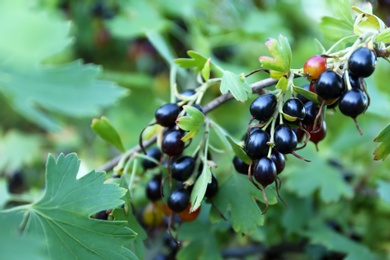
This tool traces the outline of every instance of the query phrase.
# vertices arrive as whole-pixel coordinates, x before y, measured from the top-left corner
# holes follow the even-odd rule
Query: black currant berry
[[[187,156],[183,156],[172,163],[171,169],[171,173],[173,178],[178,181],[186,181],[192,174],[194,170],[195,166],[195,161],[193,157]]]
[[[205,195],[205,197],[210,198],[214,197],[217,193],[219,188],[218,180],[216,178],[214,174],[212,174],[212,179],[210,183],[208,183]]]
[[[365,93],[359,89],[351,89],[351,90],[344,93],[339,100],[339,108],[341,112],[342,113],[347,116],[354,118],[363,113],[367,109],[368,105],[368,101],[367,97]]]
[[[168,206],[173,212],[177,213],[181,212],[185,210],[190,200],[190,196],[189,192],[185,189],[181,188],[182,189],[177,189],[173,191],[170,195],[168,199]]]
[[[303,120],[305,116],[306,113],[304,105],[301,100],[293,98],[287,100],[286,101],[283,106],[283,113],[287,114],[289,116],[293,118],[291,118],[285,117],[286,120],[290,121]]]
[[[271,159],[274,163],[276,167],[276,171],[278,175],[279,174],[284,170],[285,166],[285,156],[281,153],[274,149],[273,150],[271,155]]]
[[[258,128],[255,129],[257,130],[252,131],[247,139],[245,144],[245,148],[244,148],[248,156],[252,159],[258,159],[262,157],[267,155],[269,149],[269,145],[266,143],[270,141],[270,137],[268,133]]]
[[[146,155],[156,160],[156,161],[160,161],[161,157],[162,157],[162,153],[160,149],[155,147],[148,150]],[[154,168],[158,165],[156,163],[152,161],[145,158],[143,158],[142,161],[142,165],[145,170]]]
[[[311,101],[309,101],[304,105],[306,114],[305,117],[302,122],[306,125],[313,125],[316,117],[319,112],[319,108],[317,104]]]
[[[273,183],[274,182],[276,177],[277,171],[275,164],[270,158],[264,157],[263,157],[256,163],[253,170],[253,174],[256,181],[261,184],[264,188]]]
[[[359,48],[354,51],[351,55],[348,61],[348,69],[350,74],[356,77],[368,77],[374,72],[376,64],[376,56],[374,52],[367,48]]]
[[[147,184],[146,189],[146,194],[147,198],[151,201],[156,201],[162,198],[161,189],[161,182],[162,180],[160,175],[156,175],[158,176],[154,176]]]
[[[350,74],[348,75],[349,81],[351,88],[359,88],[360,90],[361,86],[361,82],[359,77],[354,77],[354,76]],[[344,71],[343,77],[344,83],[347,88],[346,74]]]
[[[109,212],[108,214],[107,210],[103,210],[98,212],[97,212],[94,217],[96,219],[104,220],[108,220]]]
[[[345,87],[344,83],[341,77],[335,72],[331,70],[325,70],[320,76],[316,82],[316,84],[315,89],[318,96],[325,100],[331,100],[339,98],[344,91]]]
[[[18,194],[20,194],[26,191],[26,182],[24,176],[21,171],[16,171],[9,177],[7,187],[9,193]]]
[[[251,104],[250,107],[250,112],[252,116],[256,119],[260,121],[266,121],[270,119],[274,113],[277,105],[277,100],[275,95],[271,94],[263,94],[255,99]]]
[[[171,127],[175,125],[176,124],[176,120],[180,112],[180,108],[176,104],[172,103],[168,103],[163,105],[156,110],[155,115],[156,123],[162,126],[167,127]]]
[[[287,154],[293,152],[297,146],[298,142],[297,137],[295,133],[292,128],[285,124],[284,124],[277,126],[274,133],[274,141],[275,147],[279,152],[283,154]]]
[[[182,131],[173,129],[174,130],[169,130],[164,136],[161,144],[162,152],[168,155],[173,157],[181,155],[183,152],[185,147],[185,143],[180,139],[184,136]]]
[[[248,174],[249,166],[248,164],[247,164],[243,161],[237,156],[236,155],[233,159],[233,163],[235,170],[239,173],[244,174]]]

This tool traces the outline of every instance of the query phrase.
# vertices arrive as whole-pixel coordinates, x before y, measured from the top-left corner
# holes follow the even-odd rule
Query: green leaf
[[[353,198],[353,188],[345,182],[337,170],[328,164],[326,159],[319,156],[315,156],[310,163],[299,161],[298,160],[294,166],[288,168],[284,174],[286,177],[285,187],[296,194],[300,197],[305,197],[312,196],[312,194],[318,190],[321,200],[327,203],[339,201],[342,197],[347,198]],[[304,153],[310,155],[316,155],[313,145],[305,148]]]
[[[374,152],[374,160],[385,160],[389,154],[390,152],[390,124],[384,128],[378,135],[374,140],[374,142],[378,142],[380,143],[377,147]]]
[[[242,102],[246,101],[249,97],[249,94],[253,92],[249,84],[247,83],[245,78],[243,74],[239,75],[233,73],[229,71],[224,71],[220,87],[221,94],[225,94],[230,91],[230,92],[234,98],[238,101]]]
[[[201,71],[201,73],[205,81],[208,81],[210,77],[210,60],[211,62],[210,58],[208,59],[207,60],[204,66]]]
[[[366,32],[374,32],[374,33],[378,32],[383,31],[386,27],[382,20],[376,16],[370,13],[365,12],[355,6],[351,8],[360,14],[355,18],[354,28],[354,32],[356,35],[360,35]]]
[[[193,190],[191,191],[191,195],[190,199],[191,203],[191,211],[194,211],[199,208],[202,202],[205,195],[208,183],[210,183],[212,179],[212,175],[211,170],[209,166],[205,165],[202,170],[201,174],[200,175],[197,179],[194,186]]]
[[[201,72],[204,67],[208,59],[200,54],[200,53],[193,51],[189,50],[191,51],[187,51],[188,56],[192,57],[190,58],[180,58],[175,60],[175,63],[179,65],[180,67],[185,68],[194,68],[196,72]]]
[[[377,190],[381,198],[385,200],[386,202],[390,203],[390,182],[382,181],[377,181],[378,187],[378,189]]]
[[[377,259],[377,257],[371,253],[369,249],[363,245],[356,242],[342,235],[331,230],[325,226],[320,224],[315,225],[311,225],[311,229],[310,227],[309,230],[302,232],[301,231],[302,235],[307,236],[312,244],[319,244],[324,246],[328,249],[333,251],[342,252],[347,254],[346,260],[370,260]]]
[[[290,71],[290,68],[292,59],[292,55],[291,48],[287,39],[287,38],[282,35],[279,35],[279,39],[270,38],[266,40],[265,46],[273,57],[265,56],[260,56],[259,59],[262,67],[271,70],[283,73],[286,73]]]
[[[17,130],[9,130],[0,140],[0,172],[13,172],[19,170],[35,161],[39,155],[41,151],[42,139],[39,135],[23,133]]]
[[[21,214],[17,214],[0,212],[0,223],[2,235],[0,237],[0,251],[3,259],[28,259],[35,260],[48,259],[48,255],[45,252],[45,240],[40,236],[22,236],[18,230],[20,222],[22,221],[23,215]]]
[[[228,211],[230,208],[231,214],[230,221],[235,232],[240,233],[249,234],[253,232],[258,226],[262,226],[264,223],[264,217],[261,210],[256,202],[257,201],[263,201],[262,192],[255,187],[248,179],[248,177],[241,174],[234,173],[221,185],[217,195],[212,199],[217,208],[221,211],[224,216],[227,216]],[[270,205],[277,203],[275,192],[271,187],[267,187],[267,197]],[[221,220],[220,215],[212,208],[210,217],[213,223]]]
[[[280,89],[284,94],[287,90],[288,84],[288,79],[285,77],[280,77],[275,87],[275,88]]]
[[[115,208],[123,204],[122,198],[126,191],[114,184],[104,184],[105,173],[93,171],[79,179],[76,178],[80,163],[76,154],[65,155],[61,154],[56,161],[50,154],[46,167],[46,187],[43,197],[36,203],[12,209],[15,215],[15,211],[23,212],[27,215],[23,223],[28,223],[25,227],[24,232],[28,236],[43,235],[45,239],[48,253],[52,259],[60,256],[64,259],[78,258],[83,259],[104,258],[127,259],[136,259],[135,255],[128,249],[130,242],[136,235],[132,230],[127,227],[127,223],[123,221],[106,221],[89,218],[91,214],[104,210]]]
[[[308,91],[306,90],[301,87],[295,86],[293,86],[293,90],[297,93],[300,94],[310,100],[317,104],[319,104],[319,99],[317,95],[318,94],[312,93],[314,92]]]
[[[162,17],[161,13],[151,4],[147,1],[122,1],[121,4],[122,4],[121,8],[122,12],[111,20],[106,22],[106,24],[109,29],[110,33],[115,37],[127,39],[131,38],[142,37],[147,33],[151,33],[158,32],[165,30],[168,26],[168,21]]]
[[[177,120],[177,125],[182,129],[189,132],[182,138],[183,143],[193,138],[202,128],[204,124],[204,120],[205,120],[203,113],[196,108],[192,106],[184,105],[183,108],[186,111],[188,115],[186,116],[179,117]]]
[[[230,136],[226,135],[226,137],[230,144],[236,156],[237,156],[243,161],[247,164],[249,165],[251,160],[248,156],[243,149],[243,147],[234,141]]]
[[[119,150],[122,152],[126,152],[121,139],[114,127],[111,124],[109,120],[105,117],[101,117],[100,119],[93,119],[91,126],[95,133],[97,134],[103,139],[109,143],[113,145]]]
[[[384,30],[380,33],[379,33],[375,39],[375,42],[381,42],[385,44],[388,43],[390,43],[390,28],[387,28]]]

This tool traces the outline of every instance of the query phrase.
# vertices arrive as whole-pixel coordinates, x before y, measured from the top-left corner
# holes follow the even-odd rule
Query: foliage
[[[2,124],[0,130],[0,224],[3,232],[0,238],[0,249],[6,259],[96,258],[153,259],[161,256],[182,259],[197,257],[203,259],[242,258],[389,259],[390,179],[388,175],[389,131],[387,109],[390,103],[388,70],[390,31],[384,22],[390,14],[384,0],[371,4],[346,0],[316,1],[315,5],[308,1],[209,1],[205,0],[127,1],[23,0],[19,1],[3,0],[0,4],[0,94]],[[252,127],[262,127],[271,133],[283,121],[296,131],[303,126],[296,122],[285,122],[294,118],[284,112],[282,105],[289,98],[303,96],[323,108],[318,120],[326,120],[326,138],[315,146],[311,141],[298,154],[312,162],[301,161],[292,154],[285,154],[286,166],[275,182],[265,188],[265,193],[252,184],[247,175],[238,173],[231,160],[236,156],[254,169],[256,162],[246,154],[245,140]],[[364,133],[361,137],[352,121],[343,116],[339,109],[330,107],[335,100],[324,102],[314,91],[302,69],[306,59],[321,54],[327,61],[327,67],[340,73],[345,72],[352,52],[361,46],[376,50],[377,60],[374,74],[359,83],[370,97],[370,107],[356,119]],[[139,149],[139,133],[153,121],[156,108],[165,103],[177,103],[180,108],[175,127],[183,129],[184,155],[194,158],[195,166],[188,180],[180,182],[169,177],[170,167],[177,158],[150,158]],[[172,215],[167,204],[170,192],[179,187],[191,190],[188,215],[200,209],[200,213],[193,222],[180,222],[180,214]],[[277,106],[270,120],[263,122],[253,119],[249,109],[251,102],[264,92],[277,96]],[[145,129],[144,136],[146,146],[160,148],[167,128],[155,125]],[[158,176],[162,178],[164,197],[151,203],[145,190],[150,180]],[[150,227],[143,219],[144,208],[151,205],[154,214],[165,215],[162,222]],[[219,186],[215,196],[206,195],[215,175]],[[144,161],[156,163],[156,168],[144,169]],[[275,140],[272,133],[269,142],[269,156]],[[194,90],[191,95],[180,95],[185,90]],[[270,207],[264,215],[266,199]],[[41,171],[47,157],[46,172]]]

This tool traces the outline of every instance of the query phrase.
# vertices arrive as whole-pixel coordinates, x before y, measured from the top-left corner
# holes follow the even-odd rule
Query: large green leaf
[[[78,61],[63,65],[51,66],[47,64],[42,66],[45,59],[63,50],[72,41],[68,35],[70,27],[68,23],[39,11],[39,8],[31,8],[30,2],[26,0],[18,1],[5,0],[0,2],[0,50],[0,92],[7,97],[7,101],[12,105],[15,110],[33,122],[49,130],[58,130],[58,124],[49,113],[59,113],[71,116],[83,116],[96,114],[102,106],[106,106],[112,103],[126,92],[119,88],[112,82],[97,80],[100,68],[93,65],[83,65]]]
[[[292,60],[292,53],[291,48],[287,39],[287,38],[282,35],[280,35],[278,40],[273,38],[269,38],[265,43],[266,47],[272,56],[273,57],[266,56],[262,56],[258,58],[263,68],[283,73],[289,72]]]
[[[250,93],[252,93],[252,90],[249,84],[247,83],[245,78],[243,74],[239,75],[236,74],[229,71],[224,71],[224,72],[221,83],[220,88],[222,94],[225,94],[230,91],[230,92],[235,99],[241,102],[243,102],[247,100],[249,96]]]
[[[249,178],[239,173],[234,173],[221,185],[219,191],[213,201],[217,208],[221,211],[224,216],[227,216],[229,208],[231,216],[230,219],[233,229],[238,233],[252,233],[258,226],[262,226],[264,223],[264,217],[261,208],[257,205],[256,201],[263,201],[262,192],[255,187],[248,179]],[[274,189],[267,187],[267,195],[269,204],[274,204],[277,202]],[[213,222],[219,221],[221,219],[219,214],[213,209],[210,216]]]
[[[135,259],[135,255],[128,249],[132,240],[136,235],[127,225],[126,221],[106,221],[89,218],[91,214],[104,210],[115,208],[123,204],[122,198],[126,191],[114,184],[104,184],[105,173],[93,171],[79,179],[76,178],[80,163],[76,155],[72,154],[65,156],[61,154],[56,160],[53,156],[49,156],[46,168],[46,187],[43,197],[37,202],[33,204],[11,209],[9,214],[16,214],[25,213],[24,223],[26,224],[23,231],[28,236],[45,236],[47,252],[51,259],[59,258],[66,259],[91,259],[96,258]]]

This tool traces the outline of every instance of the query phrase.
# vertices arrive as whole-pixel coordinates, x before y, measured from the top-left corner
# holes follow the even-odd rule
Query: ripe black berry
[[[162,126],[167,127],[171,127],[175,125],[176,124],[176,120],[180,112],[180,108],[176,104],[172,103],[168,103],[163,105],[156,110],[155,115],[156,123]]]
[[[296,147],[298,142],[297,137],[295,133],[292,128],[285,124],[283,124],[276,127],[274,135],[274,141],[275,147],[280,153],[287,154],[293,152]]]
[[[348,67],[350,74],[356,77],[368,77],[374,72],[376,64],[376,56],[373,51],[367,48],[359,48],[354,51],[351,55],[348,61]]]
[[[258,128],[255,129],[257,130],[253,130],[250,134],[246,141],[245,148],[244,148],[248,156],[252,159],[258,159],[262,157],[267,155],[269,147],[270,146],[266,143],[270,141],[270,137],[268,133]]]
[[[161,147],[163,152],[164,153],[170,156],[177,156],[181,155],[184,150],[185,146],[184,142],[180,139],[184,136],[182,131],[173,129],[174,130],[170,130],[166,133],[165,134],[163,138]]]
[[[319,108],[318,105],[311,101],[309,101],[304,105],[306,114],[305,117],[302,122],[306,125],[313,125],[316,117],[319,112]]]
[[[264,157],[263,157],[256,163],[253,172],[254,177],[258,183],[260,183],[264,188],[273,183],[274,182],[276,177],[277,171],[276,167],[274,163],[270,158]]]
[[[156,160],[156,161],[160,161],[161,157],[162,157],[162,153],[160,149],[155,147],[148,150],[146,155]],[[154,162],[145,158],[143,159],[142,160],[142,165],[145,170],[150,169],[151,169],[157,166],[158,165]]]
[[[265,94],[258,97],[251,103],[250,108],[250,112],[252,116],[256,119],[260,121],[266,121],[270,119],[274,113],[277,105],[277,100],[275,95],[271,94]]]
[[[194,170],[195,166],[195,161],[193,157],[188,156],[184,156],[172,162],[171,171],[172,177],[176,180],[185,182],[192,174]]]
[[[248,174],[249,166],[248,164],[247,164],[243,161],[237,156],[236,155],[233,159],[233,163],[235,170],[239,173],[244,174]]]
[[[367,109],[368,105],[368,101],[367,97],[365,93],[359,89],[351,89],[351,90],[344,93],[339,100],[339,108],[341,112],[342,113],[347,116],[354,118],[361,114]]]
[[[325,100],[331,100],[339,98],[343,92],[345,88],[344,82],[343,81],[341,77],[335,72],[331,70],[325,70],[320,76],[316,82],[316,84],[315,89],[318,96]]]
[[[214,174],[212,174],[212,179],[210,183],[208,183],[205,195],[207,198],[211,198],[215,196],[217,194],[219,187],[218,182]]]
[[[161,189],[161,177],[160,175],[156,175],[158,176],[154,176],[147,184],[146,189],[146,195],[148,199],[152,201],[156,201],[162,198]]]
[[[190,199],[190,195],[188,191],[186,189],[180,188],[182,189],[177,189],[173,191],[170,195],[168,199],[168,206],[172,211],[177,213],[181,212],[185,210]]]
[[[281,153],[274,149],[273,150],[271,155],[271,159],[274,163],[276,167],[276,171],[278,175],[279,174],[284,170],[285,166],[285,156]]]
[[[303,120],[306,114],[304,105],[301,100],[293,98],[287,100],[286,101],[283,106],[283,112],[292,118],[285,117],[287,121]],[[295,120],[290,120],[293,119]]]

